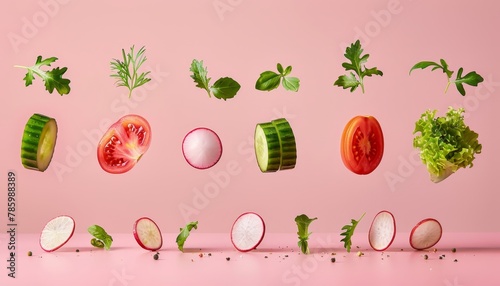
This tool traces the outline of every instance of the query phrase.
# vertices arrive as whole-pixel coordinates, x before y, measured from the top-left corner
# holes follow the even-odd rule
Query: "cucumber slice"
[[[42,172],[46,170],[48,167],[52,158],[57,138],[57,124],[55,119],[39,114],[33,114],[25,125],[25,127],[22,139],[21,150],[21,161],[24,167],[28,169],[37,170]]]
[[[293,169],[296,164],[297,155],[295,138],[291,127],[288,121],[284,118],[280,118],[272,121],[272,123],[276,128],[278,135],[280,143],[281,149],[281,153],[280,170]]]
[[[254,137],[254,145],[257,161],[259,167],[262,172],[275,172],[279,170],[281,159],[281,150],[279,138],[276,128],[273,123],[261,123],[256,126]]]

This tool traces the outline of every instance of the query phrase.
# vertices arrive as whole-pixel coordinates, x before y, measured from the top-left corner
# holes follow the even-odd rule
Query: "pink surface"
[[[10,169],[17,174],[16,217],[20,254],[31,248],[37,256],[19,258],[19,281],[39,281],[39,275],[60,276],[67,281],[95,279],[96,284],[109,285],[117,271],[130,271],[136,280],[129,285],[143,285],[143,279],[171,281],[221,279],[222,274],[255,284],[282,283],[282,275],[293,266],[308,262],[296,253],[281,261],[282,250],[263,260],[264,251],[242,255],[230,253],[233,258],[229,264],[223,258],[231,249],[229,240],[218,246],[210,233],[227,233],[237,216],[249,210],[262,215],[269,233],[288,233],[287,238],[264,240],[262,249],[296,245],[294,216],[304,213],[318,219],[311,228],[318,233],[337,233],[344,224],[366,212],[366,218],[358,225],[359,232],[367,232],[374,215],[385,208],[395,215],[398,231],[408,233],[417,222],[428,217],[437,218],[444,228],[443,243],[454,233],[465,233],[446,245],[467,248],[456,255],[460,261],[421,260],[420,254],[406,250],[381,261],[380,254],[370,252],[364,258],[338,256],[338,263],[322,262],[303,284],[352,279],[361,284],[377,279],[396,284],[473,285],[492,285],[499,280],[492,268],[499,253],[481,247],[498,248],[500,185],[497,176],[499,134],[496,120],[500,103],[500,77],[495,56],[500,49],[498,34],[500,1],[484,1],[475,6],[468,1],[367,0],[350,2],[277,0],[273,1],[214,0],[182,1],[114,1],[29,0],[12,2],[0,12],[2,103],[2,179]],[[432,183],[412,144],[414,123],[426,109],[438,109],[441,116],[449,106],[466,108],[466,123],[478,133],[483,149],[470,169],[462,169],[441,183]],[[154,139],[148,151],[130,172],[120,175],[106,174],[97,163],[96,149],[101,136],[113,122],[128,113],[140,114],[150,122]],[[384,156],[377,170],[366,176],[355,175],[345,168],[340,157],[340,137],[346,123],[356,115],[374,115],[382,126],[385,142]],[[188,221],[200,221],[198,232],[209,236],[198,247],[223,249],[207,259],[166,249],[161,261],[154,261],[131,241],[131,228],[135,219],[150,216],[165,233],[175,233]],[[289,119],[297,141],[298,158],[296,168],[271,174],[260,173],[252,147],[255,124],[281,117]],[[26,120],[35,112],[56,118],[59,130],[53,161],[44,173],[23,169],[19,156],[20,142]],[[180,147],[186,133],[199,126],[216,131],[225,149],[219,163],[207,170],[193,169],[184,159]],[[114,85],[109,62],[131,46],[146,46],[145,70],[150,70],[152,81],[128,98],[126,89]],[[346,73],[341,65],[345,46],[359,38],[369,58],[367,67],[377,66],[385,75],[366,79],[366,94],[352,93],[332,85],[339,75]],[[46,93],[40,78],[27,88],[22,80],[26,72],[13,65],[32,65],[38,55],[60,58],[53,66],[68,67],[67,76],[71,81],[71,94],[63,96]],[[72,216],[76,222],[75,238],[61,252],[39,256],[36,237],[47,221],[63,213]],[[218,77],[231,76],[243,86],[234,99],[223,101],[211,98],[191,81],[189,69],[192,59],[203,60],[213,83]],[[477,88],[466,86],[467,96],[461,96],[452,86],[445,95],[446,75],[421,69],[408,75],[410,67],[418,61],[446,59],[452,70],[476,71],[486,79]],[[268,93],[255,90],[254,85],[261,71],[274,70],[276,63],[293,66],[292,74],[302,81],[298,93],[288,92],[281,87]],[[86,228],[97,223],[112,233],[127,233],[112,252],[88,252]],[[5,235],[7,207],[5,192],[0,195],[0,229]],[[7,247],[2,236],[0,259],[7,257]],[[83,250],[80,254],[72,253],[77,246]],[[0,273],[3,285],[6,270]]]
[[[299,254],[295,234],[267,234],[258,249],[247,253],[237,252],[232,246],[227,233],[203,234],[194,232],[186,241],[184,254],[178,251],[174,242],[177,234],[164,234],[164,246],[159,252],[159,260],[152,259],[155,252],[148,252],[139,247],[131,233],[113,235],[114,241],[110,251],[92,248],[89,243],[90,235],[78,234],[59,250],[51,253],[45,253],[38,247],[38,234],[21,234],[19,241],[18,274],[15,280],[1,276],[2,285],[92,285],[293,285],[335,285],[339,283],[346,285],[436,285],[440,286],[477,285],[500,285],[498,266],[500,236],[496,234],[479,233],[474,235],[467,233],[450,233],[445,235],[436,247],[437,251],[416,251],[409,248],[408,233],[398,233],[394,243],[386,252],[375,252],[368,246],[366,233],[357,233],[353,238],[353,249],[351,253],[346,252],[337,238],[338,234],[324,234],[314,233],[310,238],[311,255]],[[25,254],[31,250],[34,256],[29,257]],[[358,258],[357,251],[361,251],[365,254]],[[332,257],[336,258],[335,264],[330,261]],[[456,254],[452,252],[451,248],[457,248]],[[426,253],[430,259],[423,259]]]

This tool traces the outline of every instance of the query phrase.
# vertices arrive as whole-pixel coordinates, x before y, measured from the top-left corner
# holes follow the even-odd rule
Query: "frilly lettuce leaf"
[[[464,122],[463,118],[464,108],[454,109],[450,107],[445,117],[436,117],[436,110],[429,110],[423,113],[417,122],[413,134],[421,133],[414,138],[413,143],[414,147],[420,149],[420,157],[422,161],[426,166],[432,181],[436,183],[442,181],[455,172],[460,168],[473,167],[473,162],[475,155],[481,153],[482,146],[478,141],[478,134],[470,129]]]

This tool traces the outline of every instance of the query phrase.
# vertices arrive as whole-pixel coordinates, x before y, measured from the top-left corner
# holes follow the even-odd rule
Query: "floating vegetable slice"
[[[273,124],[276,128],[280,142],[281,150],[280,170],[293,169],[296,164],[297,155],[295,138],[291,127],[288,121],[284,118],[280,118],[272,121]]]
[[[274,172],[279,170],[281,159],[281,151],[279,137],[275,126],[271,123],[261,123],[256,126],[254,138],[254,146],[256,154],[257,162],[259,167],[262,172]]]
[[[262,172],[274,172],[280,170],[293,169],[296,164],[297,155],[295,138],[291,127],[287,120],[282,118],[269,122],[257,124],[254,136],[254,145],[258,166]]]
[[[64,215],[56,217],[47,223],[42,231],[40,238],[40,245],[43,250],[47,252],[51,252],[56,250],[63,246],[72,236],[74,232],[75,227],[75,223],[72,217]]]
[[[103,170],[109,173],[115,174],[119,174],[127,172],[133,168],[147,151],[151,143],[151,128],[147,120],[139,115],[129,114],[121,118],[111,126],[101,139],[98,146],[97,153],[98,161]]]
[[[22,139],[21,150],[21,162],[25,168],[36,170],[43,172],[47,169],[51,161],[56,143],[58,128],[55,119],[49,117],[41,114],[33,114],[25,125],[25,127]]]
[[[383,133],[379,123],[373,116],[356,116],[347,123],[343,131],[341,141],[341,156],[344,164],[351,172],[361,175],[365,175],[374,171],[382,160],[384,149],[384,142]]]
[[[134,224],[133,233],[136,240],[139,245],[144,249],[154,251],[159,250],[162,246],[162,237],[161,232],[159,228],[155,222],[149,218],[143,217],[137,220]]]
[[[374,218],[372,222],[371,226],[369,230],[369,241],[370,245],[374,250],[379,251],[383,251],[390,247],[394,240],[396,232],[396,225],[394,217],[391,212],[385,211],[380,211]]]
[[[258,214],[251,212],[247,212],[239,216],[234,223],[231,230],[231,241],[234,247],[239,251],[243,252],[247,252],[256,249],[263,239],[265,232],[265,224],[262,218]]]
[[[204,127],[200,127],[192,130],[186,135],[182,143],[182,150],[184,157],[188,163],[188,164],[197,169],[207,169],[215,165],[220,159],[222,155],[222,144],[220,138],[213,130]]]
[[[428,218],[421,221],[412,229],[410,236],[410,243],[411,247],[417,250],[423,250],[432,247],[439,242],[442,235],[442,229],[441,225],[437,220],[432,218]]]

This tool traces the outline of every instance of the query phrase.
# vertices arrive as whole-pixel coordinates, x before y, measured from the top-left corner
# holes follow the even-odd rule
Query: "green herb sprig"
[[[361,220],[364,217],[365,213],[361,216],[361,218],[357,220],[351,219],[351,225],[346,225],[342,227],[343,228],[341,229],[345,231],[339,235],[344,236],[344,238],[340,240],[342,241],[340,242],[344,242],[344,248],[348,251],[346,252],[350,252],[352,244],[352,237],[356,228],[358,224]]]
[[[279,73],[276,73],[272,71],[265,71],[261,73],[255,85],[255,89],[263,91],[270,91],[279,87],[281,81],[283,86],[286,90],[291,91],[297,92],[300,86],[300,80],[296,77],[290,77],[289,75],[292,70],[292,66],[288,66],[284,69],[282,65],[279,62],[277,65],[277,69]]]
[[[345,89],[350,88],[350,93],[356,90],[358,86],[361,86],[362,91],[364,94],[365,89],[363,80],[365,76],[371,77],[372,75],[376,75],[383,76],[383,72],[376,67],[370,68],[366,68],[364,64],[366,63],[369,57],[369,54],[362,55],[363,51],[359,39],[357,41],[346,48],[346,53],[343,55],[351,62],[346,62],[342,63],[342,65],[346,71],[355,71],[345,75],[341,75],[334,83],[334,85],[342,87]]]
[[[141,66],[147,59],[145,55],[145,46],[141,47],[137,53],[134,52],[134,46],[130,47],[130,52],[126,53],[124,49],[122,49],[122,54],[123,60],[115,59],[111,62],[111,69],[114,73],[110,76],[117,79],[115,85],[127,87],[129,91],[128,97],[130,98],[134,89],[143,85],[151,80],[151,79],[146,76],[151,73],[150,71],[139,73],[138,71]]]
[[[240,84],[230,77],[226,77],[220,78],[211,86],[210,83],[211,78],[207,77],[207,69],[203,65],[203,61],[199,61],[194,59],[191,65],[190,70],[192,73],[191,77],[197,85],[195,86],[207,91],[209,97],[213,94],[216,98],[225,100],[232,98],[236,95],[240,88]]]
[[[462,76],[464,68],[460,67],[456,75],[455,80],[452,80],[452,76],[455,72],[450,70],[448,64],[444,59],[440,59],[440,64],[435,62],[429,61],[423,61],[419,62],[413,66],[410,70],[409,74],[416,69],[424,69],[428,67],[432,67],[431,71],[439,69],[443,71],[447,76],[447,84],[444,93],[446,93],[450,85],[454,83],[457,89],[462,96],[466,96],[466,92],[462,84],[467,84],[472,86],[476,86],[480,83],[484,81],[483,77],[478,74],[474,71],[468,73],[464,76]]]
[[[23,79],[25,82],[25,86],[31,85],[36,75],[40,77],[45,83],[46,90],[52,95],[54,88],[61,96],[65,94],[69,94],[70,90],[70,80],[62,77],[67,70],[67,66],[62,68],[57,67],[50,70],[42,70],[41,67],[44,66],[49,66],[59,58],[55,57],[52,57],[45,59],[42,58],[42,56],[38,56],[34,65],[32,66],[26,66],[16,65],[13,67],[27,69],[27,73]]]

